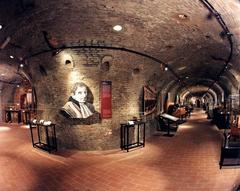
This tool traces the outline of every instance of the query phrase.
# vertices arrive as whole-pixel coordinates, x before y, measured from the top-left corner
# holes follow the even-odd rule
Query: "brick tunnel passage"
[[[240,117],[240,21],[239,17],[240,1],[212,0],[164,0],[160,1],[154,0],[105,1],[93,0],[85,1],[67,0],[0,0],[0,123],[5,122],[0,129],[0,191],[70,190],[131,190],[236,190],[240,182],[239,172],[235,167],[219,169],[219,163],[223,131],[216,128],[201,110],[195,110],[191,118],[179,127],[172,138],[164,136],[162,132],[156,132],[160,116],[165,113],[182,118],[188,113],[197,105],[206,109],[209,118],[215,119],[215,114],[235,114],[228,119]],[[56,139],[58,152],[51,154],[32,147],[29,129],[15,124],[32,124],[34,120],[42,127],[47,124],[56,127]],[[144,124],[146,143],[144,148],[139,147],[128,152],[120,150],[121,139],[119,133],[124,122],[126,128],[130,121],[135,125]],[[132,127],[129,138],[131,145],[138,137]],[[230,122],[235,128],[237,119]],[[43,137],[48,133],[40,132]]]
[[[195,109],[190,119],[185,123],[179,126],[177,133],[172,137],[166,137],[159,135],[150,137],[146,142],[145,148],[137,149],[127,153],[119,150],[103,151],[78,151],[76,150],[60,151],[56,154],[49,154],[40,150],[33,148],[31,144],[29,129],[24,126],[18,126],[15,124],[1,126],[0,137],[0,184],[1,190],[8,191],[26,191],[59,190],[86,190],[91,191],[100,190],[129,190],[133,191],[178,190],[186,191],[195,190],[203,191],[235,190],[240,182],[240,173],[238,168],[227,168],[220,170],[219,166],[220,150],[222,138],[221,132],[207,118],[205,113],[199,109]]]

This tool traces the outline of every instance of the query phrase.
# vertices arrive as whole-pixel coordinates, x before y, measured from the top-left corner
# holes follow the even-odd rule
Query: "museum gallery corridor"
[[[120,150],[89,152],[77,151],[62,151],[56,154],[49,154],[40,150],[33,148],[31,144],[29,129],[15,125],[1,125],[0,130],[0,191],[58,191],[62,190],[71,191],[76,190],[85,191],[101,191],[110,190],[135,191],[173,190],[192,191],[196,190],[203,191],[227,191],[235,190],[240,182],[240,169],[236,168],[227,168],[219,169],[219,161],[221,141],[221,132],[207,120],[203,110],[195,110],[190,119],[185,123],[179,126],[178,130],[174,137],[164,137],[158,133],[146,141],[146,147],[130,151],[129,153]]]

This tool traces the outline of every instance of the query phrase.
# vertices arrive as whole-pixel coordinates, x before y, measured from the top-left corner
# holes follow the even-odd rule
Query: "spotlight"
[[[3,27],[0,23],[0,31]]]
[[[226,34],[226,33],[227,32],[224,31],[220,32],[219,36],[222,38],[225,38]]]
[[[207,16],[207,19],[210,20],[214,17],[213,16],[211,12],[209,12]]]
[[[22,64],[20,64],[20,67],[23,68],[25,66]]]
[[[59,49],[57,50],[56,50],[52,52],[52,56],[56,56],[58,54],[63,50]]]
[[[12,59],[15,57],[11,55],[9,57]]]
[[[71,61],[70,60],[66,60],[65,63],[66,65],[71,64]]]
[[[166,68],[163,70],[167,71],[168,69],[168,67],[164,67]]]
[[[9,37],[8,36],[2,44],[1,43],[0,49],[4,49],[10,41],[12,39]]]
[[[115,25],[113,28],[114,30],[119,32],[120,31],[122,30],[122,26],[120,25]]]

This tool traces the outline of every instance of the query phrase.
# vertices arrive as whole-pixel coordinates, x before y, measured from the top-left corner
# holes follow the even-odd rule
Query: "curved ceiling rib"
[[[216,78],[216,80],[211,84],[206,92],[207,93],[210,88],[215,84],[226,71],[231,60],[233,55],[233,45],[232,34],[229,30],[227,26],[221,16],[215,9],[208,1],[209,0],[200,0],[210,12],[217,20],[220,25],[221,26],[223,30],[221,34],[224,36],[228,36],[227,37],[230,47],[230,52],[228,57],[225,61],[225,59],[222,60],[226,63],[225,64],[224,66],[217,75]]]
[[[207,89],[207,87],[203,88],[205,87],[201,87],[199,90],[195,89],[196,90],[192,89],[191,90],[192,93],[191,94],[187,91],[183,91],[180,95],[180,99],[183,100],[187,100],[191,98],[192,97],[200,97],[198,98],[202,97],[202,98],[209,94],[212,98],[213,103],[216,104],[217,104],[218,98],[217,94],[214,90],[210,89],[203,97],[203,95],[206,90],[203,89]]]
[[[169,75],[159,75],[159,86],[170,87],[169,83],[173,80],[175,84],[181,88],[188,87],[193,84],[206,85],[210,88],[218,83],[225,90],[228,83],[225,86],[226,78],[221,83],[219,80],[224,73],[232,56],[232,49],[233,45],[232,36],[228,28],[220,15],[208,1],[204,0],[197,1],[182,0],[179,7],[172,6],[179,2],[175,0],[161,2],[149,0],[142,1],[130,0],[123,4],[118,1],[101,2],[96,0],[90,2],[86,1],[79,3],[74,0],[69,0],[66,4],[65,0],[53,0],[50,2],[46,0],[38,1],[34,1],[34,6],[23,10],[18,1],[10,0],[1,0],[0,6],[3,10],[0,14],[0,24],[3,24],[0,37],[1,42],[10,37],[10,41],[6,47],[0,52],[1,59],[5,59],[9,63],[15,61],[16,66],[23,62],[32,56],[37,56],[43,53],[71,48],[76,49],[99,49],[123,51],[138,55],[152,60],[168,68]],[[115,24],[120,24],[123,28],[122,32],[117,32],[112,29]],[[30,61],[20,72],[24,70],[28,70],[31,66]],[[219,32],[223,30],[226,38],[220,38]],[[16,54],[15,59],[9,59],[9,53]],[[233,31],[233,24],[239,27],[235,22],[228,26]],[[225,5],[222,0],[211,0],[214,2],[221,2],[224,7]],[[211,19],[207,18],[209,13],[217,19]],[[201,79],[209,79],[214,81],[206,83]],[[228,79],[233,79],[227,74]],[[234,66],[238,62],[236,58]],[[53,43],[54,39],[56,44]]]

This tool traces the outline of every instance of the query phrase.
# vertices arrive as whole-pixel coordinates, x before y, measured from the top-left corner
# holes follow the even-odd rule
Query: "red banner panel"
[[[111,81],[102,81],[101,86],[101,118],[104,119],[111,118],[112,116],[112,99],[111,88],[112,84]]]

